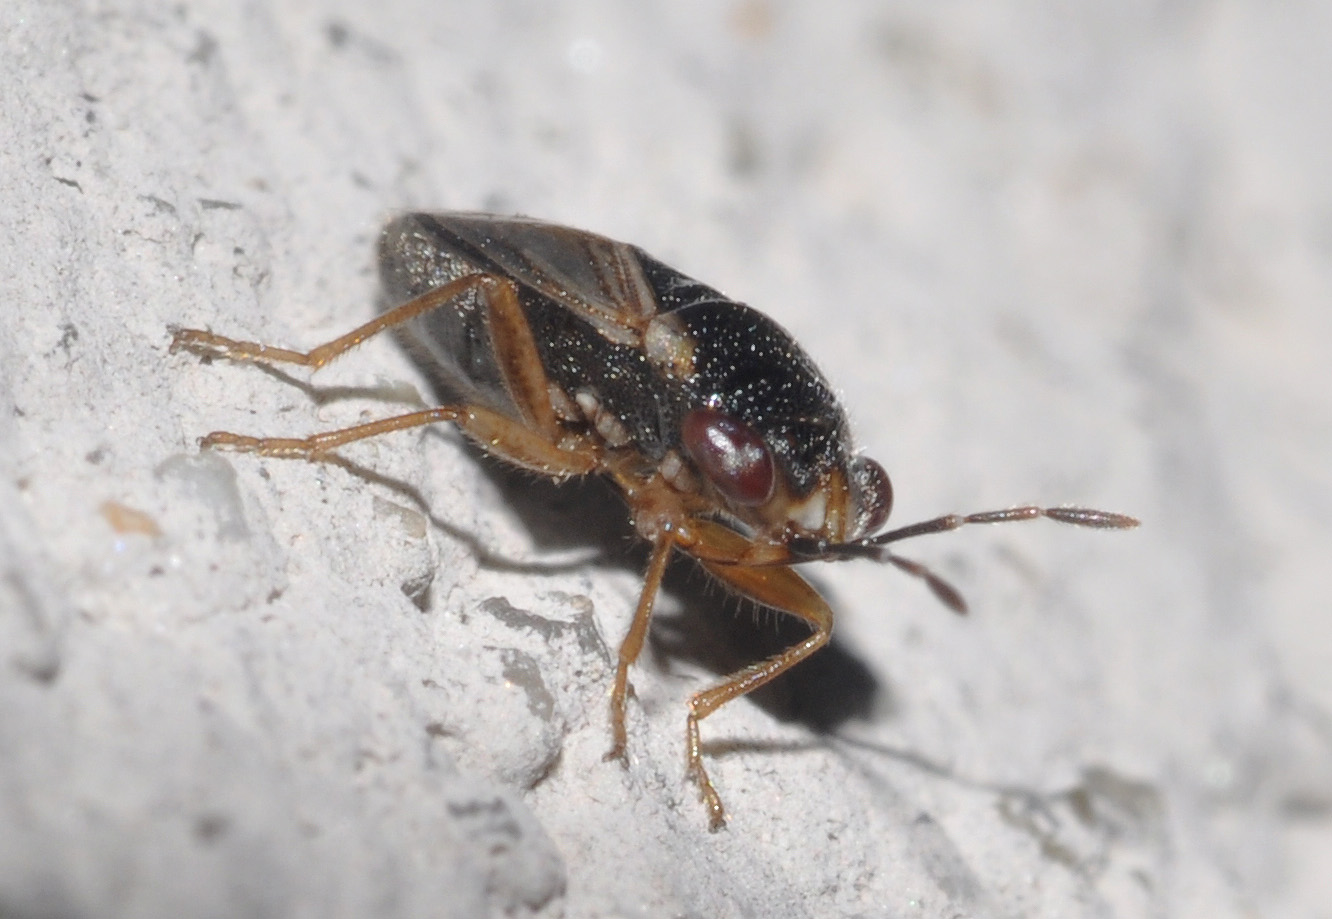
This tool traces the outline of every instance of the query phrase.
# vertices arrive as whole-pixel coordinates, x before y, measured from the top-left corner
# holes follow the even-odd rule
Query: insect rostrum
[[[725,811],[703,763],[698,724],[720,706],[766,683],[826,644],[834,612],[793,566],[803,562],[867,557],[888,563],[924,580],[950,608],[965,609],[958,592],[928,569],[889,551],[892,542],[967,525],[1044,517],[1102,529],[1137,526],[1131,517],[1088,509],[1025,507],[966,515],[950,515],[883,532],[893,498],[888,476],[878,463],[854,451],[847,417],[824,376],[789,334],[767,316],[657,261],[636,247],[577,230],[528,219],[466,213],[417,214],[393,219],[379,237],[380,274],[391,308],[364,326],[305,353],[189,329],[176,330],[171,349],[244,361],[297,364],[316,370],[371,336],[395,327],[406,333],[461,395],[457,402],[304,438],[257,437],[215,431],[201,440],[204,446],[319,461],[344,444],[406,428],[449,421],[493,456],[556,480],[595,473],[608,477],[623,495],[636,530],[652,547],[644,584],[630,629],[621,646],[611,692],[611,758],[625,759],[628,671],[642,650],[655,597],[672,552],[682,551],[734,592],[804,620],[812,628],[809,638],[690,697],[686,724],[688,772],[700,789],[712,830],[725,825]]]

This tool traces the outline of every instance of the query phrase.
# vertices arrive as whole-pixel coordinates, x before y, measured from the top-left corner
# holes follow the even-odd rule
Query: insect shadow
[[[755,660],[766,659],[808,636],[808,628],[788,615],[737,597],[723,588],[687,558],[676,557],[663,580],[663,593],[675,601],[676,610],[660,609],[654,619],[648,642],[659,659],[687,661],[718,675],[732,673]],[[577,479],[558,485],[497,461],[469,444],[469,452],[526,528],[538,550],[558,554],[587,549],[590,558],[577,564],[641,573],[646,563],[647,546],[635,534],[616,490],[599,476]],[[850,720],[893,711],[886,686],[848,644],[835,635],[826,648],[747,697],[780,722],[799,724],[817,734],[830,734]],[[810,578],[826,597],[837,592]],[[708,745],[715,752],[724,752],[725,741]],[[491,554],[494,567],[505,568],[507,563]]]

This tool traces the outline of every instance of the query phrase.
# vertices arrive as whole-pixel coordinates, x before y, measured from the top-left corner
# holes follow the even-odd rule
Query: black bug
[[[201,439],[202,446],[319,461],[349,442],[446,420],[499,459],[556,480],[596,473],[609,477],[623,495],[637,532],[652,546],[642,594],[620,651],[611,697],[612,758],[625,759],[628,671],[642,650],[654,600],[673,550],[684,552],[734,592],[807,622],[809,638],[690,697],[686,728],[688,772],[699,787],[714,831],[725,823],[725,810],[703,764],[698,723],[724,704],[765,684],[827,644],[833,610],[792,566],[809,561],[866,558],[884,561],[925,580],[944,603],[960,613],[966,607],[956,591],[927,568],[891,553],[890,543],[973,524],[1045,518],[1081,526],[1122,529],[1138,525],[1131,517],[1091,509],[1026,507],[938,518],[883,532],[893,502],[889,478],[879,463],[854,453],[847,418],[825,378],[787,332],[766,316],[672,269],[633,246],[585,232],[528,219],[464,213],[404,214],[385,227],[379,242],[380,274],[393,309],[346,335],[305,353],[234,340],[196,329],[176,330],[171,349],[238,360],[320,367],[386,328],[400,328],[415,340],[463,395],[454,403],[303,438],[253,437],[217,431]]]

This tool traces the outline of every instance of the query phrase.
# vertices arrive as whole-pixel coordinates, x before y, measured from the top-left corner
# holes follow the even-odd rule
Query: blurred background
[[[1324,355],[1332,336],[1331,9],[1314,2],[957,3],[645,2],[63,2],[16,0],[0,11],[0,260],[0,914],[16,916],[300,915],[787,916],[1332,916],[1332,650],[1324,562],[1332,553],[1332,384]],[[865,563],[809,571],[838,613],[836,647],[760,701],[732,704],[703,724],[711,768],[733,820],[715,836],[683,775],[683,700],[758,648],[795,636],[732,606],[685,566],[671,577],[652,646],[634,675],[629,770],[605,764],[608,668],[637,596],[642,558],[606,489],[549,487],[495,471],[449,432],[422,432],[357,446],[339,466],[198,454],[195,438],[213,429],[297,434],[405,411],[431,390],[393,341],[374,341],[312,380],[167,354],[170,325],[195,326],[284,346],[312,347],[373,316],[378,298],[372,243],[389,214],[417,208],[524,213],[621,238],[776,318],[806,346],[842,394],[864,450],[884,464],[896,484],[895,522],[1028,502],[1092,505],[1141,516],[1140,531],[1099,535],[1040,523],[932,537],[902,550],[954,580],[972,604],[967,620],[943,613],[919,583]]]

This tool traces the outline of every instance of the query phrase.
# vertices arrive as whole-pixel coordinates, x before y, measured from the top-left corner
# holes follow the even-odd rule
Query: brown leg
[[[387,311],[369,322],[338,338],[305,352],[277,348],[254,342],[235,340],[203,330],[191,329],[175,329],[170,351],[186,350],[204,356],[223,357],[230,360],[296,364],[318,369],[376,334],[400,325],[451,302],[469,291],[481,286],[497,287],[508,283],[492,276],[479,274],[461,278]]]
[[[557,432],[557,422],[547,389],[547,382],[531,331],[522,312],[513,282],[493,275],[477,274],[458,279],[390,310],[339,338],[305,352],[273,347],[259,343],[235,340],[203,330],[178,328],[173,335],[170,351],[186,350],[205,356],[225,357],[230,360],[296,364],[317,370],[371,337],[449,304],[470,291],[480,289],[489,311],[491,337],[498,364],[516,404],[528,423],[554,439]]]
[[[588,474],[597,468],[598,455],[591,449],[561,447],[533,432],[523,424],[483,408],[463,405],[440,407],[388,418],[348,428],[318,433],[305,438],[257,437],[227,432],[213,432],[201,439],[201,446],[286,458],[300,458],[312,461],[324,460],[335,449],[353,442],[401,430],[446,421],[453,421],[460,430],[492,456],[555,480]]]
[[[681,529],[678,541],[682,549],[698,560],[728,567],[785,567],[797,561],[786,545],[779,543],[756,542],[717,522],[701,518],[693,518]]]
[[[807,639],[764,661],[756,663],[732,674],[723,682],[690,697],[686,736],[689,774],[697,784],[709,815],[710,829],[716,831],[725,825],[726,817],[720,797],[708,776],[703,763],[698,723],[723,705],[760,687],[805,659],[827,643],[831,634],[833,612],[826,602],[794,569],[787,567],[751,567],[729,566],[703,562],[704,567],[727,586],[740,594],[804,620],[815,630]]]
[[[604,760],[618,759],[627,764],[626,752],[627,736],[625,724],[625,710],[628,687],[628,670],[640,655],[648,629],[654,602],[674,545],[673,541],[668,534],[662,534],[654,543],[639,601],[629,630],[621,644],[611,698],[612,746]]]
[[[319,460],[338,447],[381,434],[444,421],[454,421],[462,431],[493,456],[555,479],[585,474],[596,469],[600,455],[590,446],[560,444],[560,431],[551,402],[544,370],[512,282],[490,275],[480,274],[464,277],[398,306],[347,334],[305,353],[230,339],[203,330],[181,329],[174,333],[171,350],[185,349],[198,354],[269,363],[287,363],[319,368],[374,335],[446,305],[472,290],[481,289],[489,311],[491,344],[521,417],[516,420],[483,408],[463,405],[439,407],[302,438],[263,438],[216,431],[203,439],[202,445],[277,456]]]
[[[512,282],[495,279],[487,288],[488,296],[490,336],[498,367],[503,375],[507,388],[528,426],[553,441],[559,437],[559,426],[551,400],[548,380],[529,324],[518,300],[516,287]]]

